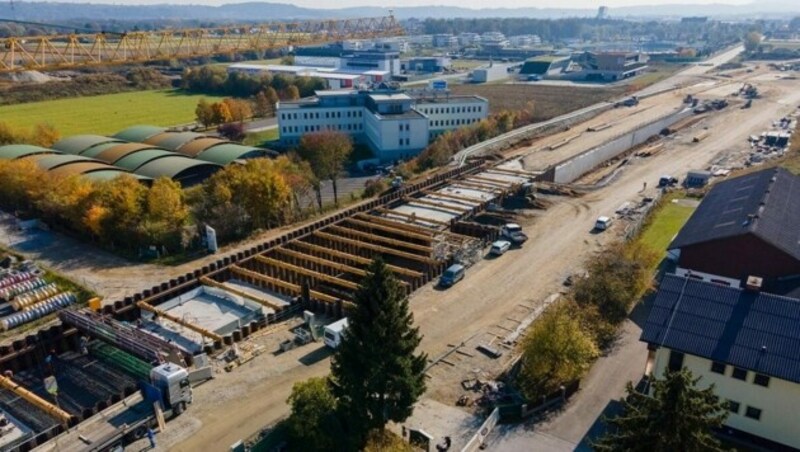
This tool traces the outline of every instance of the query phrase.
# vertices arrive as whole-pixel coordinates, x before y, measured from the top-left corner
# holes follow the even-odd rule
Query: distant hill
[[[337,9],[314,9],[298,7],[290,4],[261,2],[237,3],[219,6],[161,4],[163,5],[139,5],[95,4],[15,1],[13,12],[8,1],[0,0],[0,18],[45,22],[53,22],[69,20],[106,21],[176,20],[230,22],[300,19],[312,19],[379,16],[388,14],[390,8],[364,7]],[[800,13],[800,0],[774,0],[741,5],[712,4],[708,5],[648,5],[614,8],[610,10],[611,17],[660,17],[709,16],[723,18],[738,17],[742,18],[783,17]],[[501,8],[475,9],[446,6],[430,6],[426,7],[404,7],[394,8],[394,14],[398,19],[516,17],[549,18],[578,17],[594,17],[596,9],[522,8],[505,9]]]

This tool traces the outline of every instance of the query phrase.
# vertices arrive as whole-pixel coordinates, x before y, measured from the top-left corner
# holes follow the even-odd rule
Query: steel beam
[[[246,292],[237,289],[218,282],[212,279],[205,277],[201,277],[200,282],[206,285],[212,286],[239,296],[256,302],[257,303],[275,310],[280,310],[284,307],[270,301]]]
[[[433,191],[426,191],[428,190],[422,192],[428,196],[436,196],[457,202],[470,204],[472,207],[476,207],[488,201],[479,199],[444,193]]]
[[[35,394],[14,381],[10,378],[5,376],[0,376],[0,387],[9,390],[29,403],[41,409],[50,415],[58,419],[64,424],[69,424],[73,418],[72,415]]]
[[[417,198],[406,197],[405,201],[409,203],[415,203],[424,206],[432,207],[453,212],[460,215],[465,213],[471,209],[468,208],[462,209],[455,207],[442,204]]]
[[[302,295],[302,288],[298,285],[270,277],[232,264],[229,268],[230,268],[233,273],[269,284],[286,289],[292,292],[297,296]],[[335,297],[311,289],[308,294],[313,298],[325,302],[334,303],[340,300]]]
[[[433,241],[433,239],[430,235],[411,232],[398,227],[394,227],[387,225],[371,223],[369,222],[353,218],[349,218],[345,220],[350,223],[368,228],[400,235],[412,239],[421,240],[429,243]]]
[[[387,244],[393,246],[405,248],[429,254],[431,254],[433,250],[430,246],[418,245],[400,240],[392,239],[376,235],[337,225],[333,225],[326,228],[343,234],[348,234],[353,236]]]
[[[450,186],[481,191],[488,191],[494,193],[503,193],[506,191],[495,186],[483,184],[476,182],[471,182],[464,180],[454,181]]]
[[[336,277],[313,271],[271,258],[259,255],[254,258],[257,260],[265,264],[281,268],[303,275],[328,282],[352,290],[357,290],[359,286],[358,284]]]
[[[368,265],[373,261],[371,259],[324,247],[310,243],[301,241],[293,241],[290,245],[300,247],[312,251],[357,263],[363,265]],[[400,267],[388,264],[387,267],[394,273],[415,278],[421,278],[423,273]]]
[[[355,217],[371,223],[376,223],[385,225],[390,227],[407,230],[408,231],[426,235],[432,237],[442,232],[438,230],[420,225],[405,223],[397,220],[393,220],[388,218],[364,213],[357,213]]]
[[[516,185],[516,183],[504,181],[499,180],[480,176],[476,175],[470,175],[468,180],[476,180],[482,183],[488,184],[492,185],[493,184],[497,185],[505,190],[509,190],[511,186]]]
[[[400,251],[395,249],[369,243],[357,240],[342,237],[328,233],[317,231],[312,235],[331,241],[347,244],[359,248],[366,249],[407,259],[412,260],[430,265],[435,265],[439,262],[429,257],[422,256],[411,253]]]
[[[417,222],[419,221],[433,224],[437,224],[442,226],[449,227],[450,223],[444,221],[433,219],[422,218],[418,216],[396,211],[390,209],[384,208],[379,208],[375,209],[382,213],[396,215],[404,218],[408,218],[410,220],[408,221]]]

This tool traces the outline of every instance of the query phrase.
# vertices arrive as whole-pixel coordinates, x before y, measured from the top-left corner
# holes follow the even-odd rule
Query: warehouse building
[[[0,160],[7,160],[28,159],[35,162],[40,168],[57,177],[68,177],[74,175],[81,175],[93,180],[109,180],[124,174],[130,174],[129,172],[121,168],[110,165],[100,160],[96,159],[63,153],[56,150],[28,145],[9,145],[0,147]],[[144,182],[150,182],[150,178],[145,176],[133,175]]]
[[[451,96],[446,93],[413,97],[401,91],[385,89],[372,91],[329,91],[317,92],[315,97],[296,101],[279,103],[277,114],[282,145],[289,147],[298,145],[303,134],[325,130],[334,130],[349,134],[356,141],[368,145],[379,160],[390,161],[412,157],[426,147],[432,137],[443,132],[478,122],[488,116],[488,100],[477,96]]]
[[[521,79],[526,80],[536,80],[557,77],[566,72],[570,64],[570,57],[549,55],[547,56],[538,56],[528,60],[524,63],[519,73]]]
[[[646,54],[635,52],[586,52],[582,58],[582,62],[585,68],[586,80],[617,81],[636,76],[642,73],[648,67]]]

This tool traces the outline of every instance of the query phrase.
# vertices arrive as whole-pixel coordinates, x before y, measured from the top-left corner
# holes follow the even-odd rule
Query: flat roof
[[[371,99],[376,102],[380,102],[400,100],[413,100],[408,94],[402,93],[397,93],[395,94],[367,94]]]
[[[484,103],[488,103],[488,100],[486,98],[476,95],[453,95],[441,97],[437,97],[420,95],[421,96],[415,96],[413,97],[418,104],[431,103],[458,103],[463,102],[466,100],[473,100],[478,101]]]

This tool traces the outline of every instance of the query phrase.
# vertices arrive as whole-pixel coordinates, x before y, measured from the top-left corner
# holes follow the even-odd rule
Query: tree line
[[[185,189],[170,179],[158,179],[149,187],[141,183],[132,175],[124,175],[109,181],[93,181],[82,176],[56,177],[41,169],[30,159],[0,160],[0,208],[17,212],[25,216],[42,218],[45,222],[62,226],[77,236],[89,239],[111,249],[133,252],[152,245],[173,254],[196,246],[199,227],[205,224],[215,228],[220,243],[246,237],[255,230],[275,227],[297,221],[315,210],[323,211],[322,186],[324,181],[331,181],[334,191],[334,203],[338,205],[339,200],[336,182],[343,172],[352,152],[352,142],[348,136],[337,131],[321,131],[305,135],[297,151],[274,159],[252,159],[241,165],[229,165],[199,185]],[[0,122],[0,144],[29,143],[48,148],[60,139],[60,134],[51,126],[44,124],[37,125],[32,134],[16,131]]]
[[[192,67],[185,69],[182,75],[182,87],[191,92],[247,98],[253,97],[262,92],[268,92],[270,88],[274,91],[279,100],[290,100],[313,95],[315,91],[325,89],[326,85],[325,81],[319,77],[295,76],[267,73],[256,75],[251,75],[239,72],[233,72],[229,73],[225,67],[221,66],[206,65],[198,68]]]

